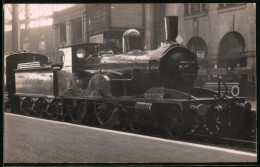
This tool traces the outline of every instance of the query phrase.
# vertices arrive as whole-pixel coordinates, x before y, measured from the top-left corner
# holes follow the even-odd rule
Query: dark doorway
[[[244,50],[245,46],[243,37],[238,33],[236,32],[229,32],[223,37],[220,43],[219,48],[218,66],[224,68],[228,68],[229,66],[232,70],[233,69],[236,67],[242,67],[246,66],[246,59],[244,54]]]
[[[188,41],[187,46],[192,52],[194,52],[195,56],[196,54],[198,58],[199,67],[202,68],[207,68],[207,57],[208,51],[207,46],[205,42],[202,38],[198,37],[194,37],[192,38]]]

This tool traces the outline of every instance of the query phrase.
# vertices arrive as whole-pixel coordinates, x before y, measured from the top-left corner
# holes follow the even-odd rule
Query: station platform
[[[4,113],[4,163],[174,163],[213,163],[234,162],[238,163],[247,162],[257,162],[257,155],[254,153],[245,152],[221,147],[217,147],[180,141],[170,140],[123,132],[67,123],[41,119],[12,114],[8,113]]]

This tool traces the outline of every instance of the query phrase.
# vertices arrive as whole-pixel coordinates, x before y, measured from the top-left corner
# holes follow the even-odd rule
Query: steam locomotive
[[[60,64],[53,64],[49,62],[47,57],[43,55],[30,53],[22,53],[9,55],[6,60],[6,72],[8,99],[4,106],[12,111],[20,111],[27,115],[33,115],[39,117],[48,117],[52,119],[68,119],[74,123],[87,123],[95,120],[103,128],[111,128],[115,127],[126,128],[137,131],[154,128],[160,129],[172,138],[179,138],[187,134],[198,133],[211,136],[218,136],[243,139],[251,139],[255,137],[256,113],[251,110],[251,104],[241,97],[231,97],[222,92],[194,87],[198,71],[197,56],[187,48],[174,41],[177,36],[177,16],[165,17],[166,33],[166,43],[156,50],[146,51],[141,51],[141,35],[136,29],[127,30],[123,35],[123,52],[112,46],[96,43],[75,45],[59,49]],[[224,84],[219,77],[218,85]]]

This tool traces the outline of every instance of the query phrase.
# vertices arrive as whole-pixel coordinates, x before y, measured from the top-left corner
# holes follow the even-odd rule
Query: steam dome
[[[136,50],[141,50],[141,35],[138,30],[132,29],[128,29],[130,30],[125,31],[125,33],[124,33],[122,38],[123,42],[123,52],[126,52]]]

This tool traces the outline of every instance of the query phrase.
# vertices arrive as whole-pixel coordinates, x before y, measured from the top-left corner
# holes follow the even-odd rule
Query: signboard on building
[[[89,43],[103,43],[104,41],[104,39],[103,34],[99,34],[101,35],[97,35],[89,37]]]
[[[220,68],[216,69],[210,69],[210,74],[213,75],[226,75],[227,73],[227,72],[226,68]]]
[[[198,69],[198,75],[201,76],[207,75],[208,71],[207,73],[207,69]]]
[[[204,59],[205,55],[204,57],[204,51],[197,51],[197,57],[200,59]]]
[[[252,72],[252,67],[238,67],[234,68],[234,73],[237,74],[247,74],[251,72]]]

